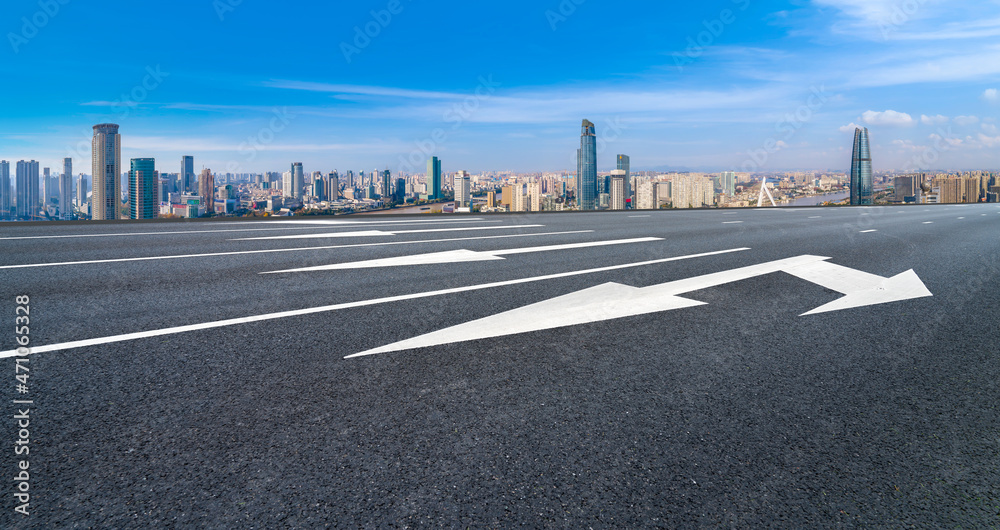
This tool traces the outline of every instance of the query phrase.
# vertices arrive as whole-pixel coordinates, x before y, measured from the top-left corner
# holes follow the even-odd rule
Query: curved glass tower
[[[597,193],[597,162],[596,129],[593,123],[586,119],[582,121],[581,146],[577,153],[578,161],[578,169],[576,179],[576,186],[577,204],[581,210],[595,210]]]
[[[857,128],[855,132],[852,160],[850,187],[851,205],[873,205],[873,175],[870,148],[869,133],[867,128],[862,129]]]

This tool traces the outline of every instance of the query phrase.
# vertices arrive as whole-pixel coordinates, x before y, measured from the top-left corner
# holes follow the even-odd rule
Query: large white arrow
[[[886,278],[825,262],[831,258],[806,255],[642,288],[609,283],[555,298],[353,355],[349,358],[518,334],[697,306],[705,303],[678,296],[683,294],[777,272],[784,272],[841,293],[846,296],[806,313],[801,316],[931,296],[926,287],[912,270],[890,278]]]
[[[464,249],[377,259],[284,270],[264,272],[260,274],[271,274],[339,270],[420,265],[447,264],[500,260],[506,259],[500,256],[586,248],[648,242],[662,241],[662,238],[650,237],[542,246],[486,251],[473,251]]]

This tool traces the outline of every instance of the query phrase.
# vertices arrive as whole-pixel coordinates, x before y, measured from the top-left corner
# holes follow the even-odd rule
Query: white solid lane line
[[[134,340],[237,325],[367,306],[460,293],[597,273],[726,254],[751,250],[748,247],[718,251],[612,266],[505,281],[403,295],[288,311],[154,330],[48,345],[31,347],[30,354],[34,354]],[[0,351],[0,358],[18,357],[25,355],[16,350]]]
[[[866,230],[859,232],[862,233],[871,233],[879,231],[875,229],[869,229],[871,230]]]
[[[724,222],[721,224],[741,224],[744,222],[742,221],[732,221],[728,222]]]
[[[933,222],[929,221],[928,222],[924,222],[921,224],[933,224]]]
[[[430,240],[384,242],[311,247],[241,251],[195,254],[159,256],[65,262],[28,264],[0,266],[0,270],[7,269],[80,265],[108,263],[115,263],[172,259],[178,259],[241,255],[290,252],[323,250],[347,248],[401,245],[446,242],[452,242],[495,239],[591,233],[593,230],[572,231],[526,234],[502,235],[442,239]]]
[[[376,230],[349,232],[319,233],[315,233],[286,236],[277,236],[233,239],[230,241],[251,241],[274,240],[309,239],[328,238],[351,237],[367,237],[390,236],[402,234],[433,233],[463,231],[498,230],[505,230],[521,228],[534,228],[543,227],[546,225],[535,224],[530,225],[518,225],[479,227],[448,228],[393,231],[382,231]]]
[[[116,237],[162,235],[195,234],[239,232],[260,231],[276,231],[321,229],[327,227],[310,222],[308,227],[306,223],[294,222],[299,225],[279,228],[251,228],[239,229],[205,230],[166,231],[154,232],[138,232],[58,235],[40,236],[6,237],[0,237],[0,240],[24,240],[96,237]],[[409,222],[394,221],[390,222],[337,222],[346,227],[369,224],[378,224],[382,226],[388,224],[395,225],[426,224],[450,224],[459,222],[464,223],[500,222],[498,221],[475,220],[461,221],[454,220],[440,221],[432,221],[418,220]],[[268,221],[267,224],[291,223],[287,221]],[[324,224],[332,224],[332,221]]]
[[[334,264],[276,271],[264,272],[260,274],[275,274],[370,268],[462,263],[503,260],[502,256],[564,250],[628,244],[659,241],[663,238],[645,237],[629,239],[542,246],[488,251],[472,251],[464,249],[431,253]]]

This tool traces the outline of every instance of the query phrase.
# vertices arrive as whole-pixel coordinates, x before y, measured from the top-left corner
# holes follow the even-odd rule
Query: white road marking
[[[751,250],[748,248],[732,249],[619,265],[512,280],[403,295],[266,314],[155,330],[137,332],[105,337],[31,347],[30,354],[43,353],[175,334],[306,315],[374,305],[460,293],[597,273],[726,254]],[[0,351],[0,358],[18,357],[25,355],[15,350]]]
[[[640,238],[555,245],[487,251],[472,251],[463,249],[449,251],[361,261],[267,272],[260,274],[273,274],[369,268],[423,265],[504,260],[502,256],[605,246],[659,241],[663,238],[645,237]]]
[[[729,222],[724,222],[721,224],[741,224],[745,221],[731,221]]]
[[[932,224],[934,223],[929,221],[928,222],[924,222],[921,224]]]
[[[960,217],[956,219],[961,220],[965,219],[965,217],[964,217]]]
[[[875,229],[869,229],[871,230],[866,230],[859,232],[862,233],[871,233],[879,231]]]
[[[725,212],[721,215],[736,215],[740,212]]]
[[[78,261],[70,262],[44,263],[0,266],[0,270],[7,269],[80,265],[108,263],[115,263],[172,259],[182,259],[223,256],[308,251],[363,247],[402,245],[445,242],[453,242],[524,237],[593,233],[593,230],[572,231],[524,234],[484,236],[428,240],[383,242],[326,246],[259,250],[161,256]]]
[[[679,295],[782,271],[826,288],[838,291],[846,296],[801,315],[808,315],[924,297],[932,295],[912,270],[889,279],[826,262],[830,258],[805,255],[642,288],[613,283],[608,283],[455,326],[346,357],[351,358],[511,335],[603,321],[697,306],[706,304]]]
[[[192,234],[238,232],[261,231],[274,231],[319,229],[323,226],[315,226],[314,222],[311,226],[303,226],[276,228],[256,228],[213,230],[194,230],[147,232],[104,233],[94,234],[78,234],[13,237],[0,237],[0,240],[22,240],[45,239],[98,237],[113,237],[136,236]],[[394,225],[407,225],[417,223],[448,224],[458,222],[500,222],[498,221],[475,220],[461,221],[454,220],[442,221],[434,221],[419,220],[410,222],[339,222],[345,226],[364,224],[377,224],[390,223]],[[269,224],[290,223],[289,221],[265,221]]]
[[[543,227],[546,225],[535,224],[530,225],[517,225],[478,227],[449,228],[391,231],[383,231],[375,230],[348,232],[318,233],[302,234],[287,236],[278,236],[232,239],[231,241],[286,240],[297,239],[339,238],[348,237],[372,237],[393,236],[401,234],[434,233],[462,231],[501,230],[505,230],[521,228],[534,228]]]
[[[820,216],[811,216],[813,217],[809,217],[809,219],[818,219],[822,217]]]

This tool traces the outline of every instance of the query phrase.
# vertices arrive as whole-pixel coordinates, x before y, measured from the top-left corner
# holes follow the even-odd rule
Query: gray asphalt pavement
[[[358,225],[290,224],[272,221],[0,224],[0,303],[7,322],[0,350],[14,349],[15,296],[29,295],[32,346],[51,349],[31,354],[27,394],[17,393],[14,358],[1,359],[6,421],[0,425],[0,472],[5,478],[0,528],[528,527],[785,527],[1000,527],[1000,208],[996,205],[391,217],[300,218],[295,221],[353,221]],[[705,305],[525,333],[347,359],[351,355],[612,282],[639,288],[806,255],[829,257],[832,264],[888,278],[913,269],[933,296],[800,317],[843,295],[781,271],[683,294]],[[485,252],[645,237],[660,240],[502,255],[489,261],[273,274],[267,272],[456,250]],[[18,432],[15,399],[30,399],[30,517],[15,512]],[[239,239],[373,230],[389,234],[299,239]],[[580,274],[569,273],[722,251],[715,255]],[[477,289],[459,289],[494,282],[509,284]],[[449,289],[447,295],[407,296]],[[518,279],[557,276],[523,284]]]

